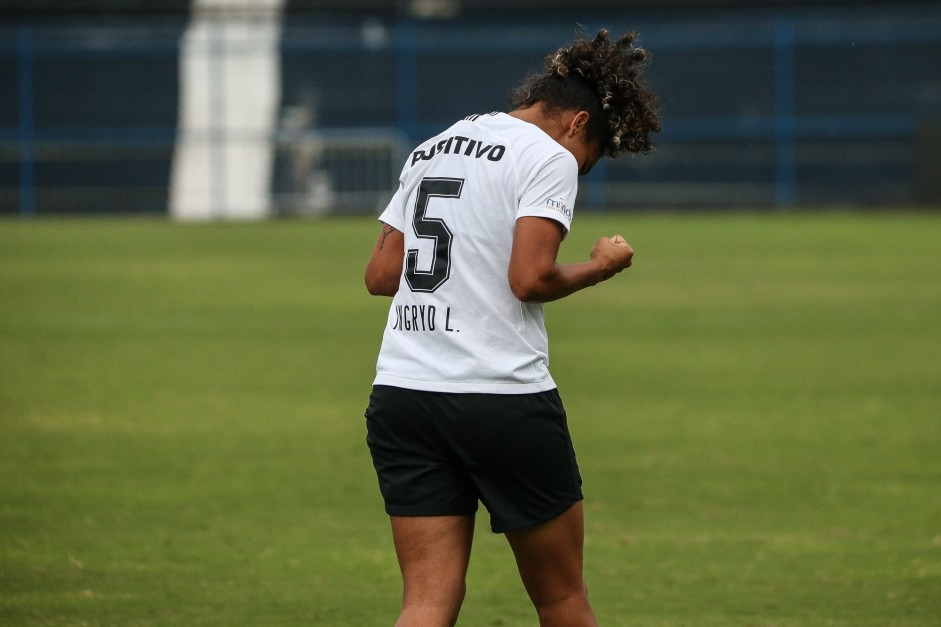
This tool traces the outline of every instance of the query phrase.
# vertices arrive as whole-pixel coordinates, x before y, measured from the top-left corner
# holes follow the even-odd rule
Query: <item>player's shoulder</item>
[[[468,128],[479,128],[483,132],[488,132],[497,134],[514,135],[529,135],[534,131],[541,132],[537,127],[521,120],[506,113],[500,112],[493,112],[486,114],[478,114],[470,115],[460,122],[468,125]]]
[[[503,113],[496,111],[484,114],[472,114],[464,118],[463,121],[468,122],[484,122],[494,120],[499,120]]]
[[[537,161],[543,161],[550,158],[559,158],[564,159],[571,154],[557,142],[535,125],[505,113],[495,112],[485,115],[476,115],[465,118],[465,122],[483,127],[488,133],[501,138],[509,144],[514,146],[517,158],[530,158]]]

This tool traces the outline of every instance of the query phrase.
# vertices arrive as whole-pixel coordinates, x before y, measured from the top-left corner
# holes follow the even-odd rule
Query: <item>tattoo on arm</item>
[[[391,234],[397,230],[387,224],[384,225],[381,231],[381,239],[378,246],[379,250],[383,250],[386,238]]]

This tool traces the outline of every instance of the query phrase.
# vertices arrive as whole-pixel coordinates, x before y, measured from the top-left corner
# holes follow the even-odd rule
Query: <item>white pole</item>
[[[179,127],[171,173],[170,196],[170,214],[182,220],[233,219],[259,219],[270,215],[274,135],[280,98],[280,61],[279,46],[283,0],[193,0],[193,15],[181,40]]]

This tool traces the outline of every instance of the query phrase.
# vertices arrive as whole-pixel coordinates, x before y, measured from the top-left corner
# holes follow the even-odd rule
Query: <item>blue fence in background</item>
[[[26,216],[42,213],[165,211],[169,168],[176,133],[178,39],[185,22],[181,19],[166,23],[79,23],[19,24],[12,28],[0,28],[0,84],[4,85],[0,102],[0,214],[16,212]]]
[[[582,183],[580,205],[593,208],[859,206],[936,202],[941,159],[935,140],[941,127],[941,6],[870,9],[706,12],[588,16],[572,14],[423,21],[383,16],[292,16],[284,23],[280,45],[283,113],[304,107],[314,129],[399,128],[412,144],[470,114],[505,109],[510,87],[529,71],[540,68],[543,55],[573,37],[578,23],[589,33],[604,25],[614,32],[637,29],[653,56],[648,75],[662,99],[664,127],[653,155],[602,162]],[[178,125],[180,38],[186,25],[183,17],[124,20],[65,20],[0,26],[0,214],[30,216],[54,213],[165,212],[170,168]],[[275,174],[272,193],[277,194],[281,177]],[[213,52],[238,56],[238,49]]]

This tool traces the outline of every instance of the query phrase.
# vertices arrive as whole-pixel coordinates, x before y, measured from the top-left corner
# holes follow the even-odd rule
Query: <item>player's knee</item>
[[[406,598],[403,604],[399,620],[396,625],[417,625],[452,626],[456,624],[464,597],[463,588],[459,594],[453,594],[449,596],[436,598],[432,597]]]
[[[568,596],[551,598],[535,605],[540,625],[564,625],[568,626],[597,625],[592,608],[585,592],[579,592]]]
[[[538,610],[553,611],[554,608],[582,606],[580,605],[589,606],[587,585],[582,583],[579,585],[574,585],[564,589],[558,589],[542,594],[531,595],[533,603]]]
[[[431,610],[438,608],[460,608],[466,595],[466,584],[464,580],[447,582],[440,580],[429,580],[421,584],[406,584],[403,602],[405,606],[422,607]]]

